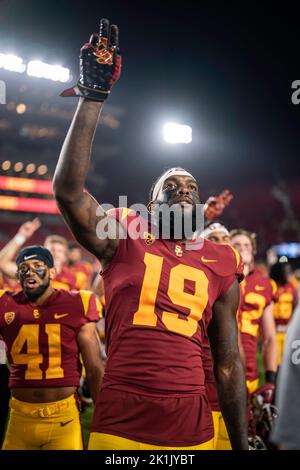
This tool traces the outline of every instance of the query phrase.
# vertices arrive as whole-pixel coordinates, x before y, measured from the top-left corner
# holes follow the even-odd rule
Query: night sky
[[[300,65],[298,49],[300,20],[294,5],[286,2],[280,7],[264,2],[240,2],[239,6],[231,2],[193,2],[186,0],[179,3],[164,1],[97,1],[79,2],[70,0],[41,2],[35,0],[1,1],[0,33],[1,50],[10,49],[22,55],[42,54],[45,61],[56,61],[71,68],[75,76],[78,70],[78,51],[92,32],[97,31],[100,17],[107,17],[120,28],[120,45],[123,58],[123,73],[110,98],[110,103],[124,108],[126,112],[121,129],[115,133],[121,152],[112,160],[105,160],[96,165],[97,172],[103,174],[109,182],[105,192],[108,198],[115,194],[129,194],[133,201],[147,199],[148,189],[153,179],[165,168],[180,164],[195,173],[206,198],[208,190],[229,187],[236,191],[258,182],[272,184],[282,179],[289,181],[297,179],[299,174],[300,120],[300,107],[291,103],[291,83],[300,77]],[[191,145],[169,146],[161,141],[160,127],[167,119],[193,125],[193,141]]]

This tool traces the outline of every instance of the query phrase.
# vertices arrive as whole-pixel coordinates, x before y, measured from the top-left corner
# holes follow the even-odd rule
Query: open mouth
[[[33,289],[37,287],[38,286],[38,282],[34,279],[33,278],[29,278],[25,280],[25,287],[28,289]]]

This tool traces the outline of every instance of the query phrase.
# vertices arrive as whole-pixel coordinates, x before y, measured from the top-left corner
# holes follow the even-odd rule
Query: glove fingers
[[[109,20],[104,18],[103,17],[100,21],[99,41],[99,49],[102,49],[107,47],[109,34]]]
[[[110,32],[109,44],[110,48],[117,49],[119,46],[119,33],[118,26],[116,25],[111,25]]]

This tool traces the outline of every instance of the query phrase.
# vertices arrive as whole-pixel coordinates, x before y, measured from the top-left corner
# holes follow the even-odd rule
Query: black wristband
[[[270,383],[275,384],[276,382],[276,374],[277,376],[276,372],[268,370],[268,371],[265,372],[265,381],[268,383]]]

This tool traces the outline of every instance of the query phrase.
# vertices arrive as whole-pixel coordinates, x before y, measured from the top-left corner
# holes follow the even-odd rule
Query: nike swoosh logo
[[[73,419],[70,420],[65,422],[60,422],[61,427],[63,427],[70,423],[71,422],[75,420]]]
[[[260,291],[265,290],[265,287],[257,285],[255,286],[255,290]]]
[[[26,260],[36,257],[36,256],[34,253],[33,255],[25,256],[24,255],[24,260]]]
[[[211,259],[207,259],[203,256],[202,255],[201,260],[203,263],[207,263],[218,262],[218,260]]]
[[[59,314],[55,313],[54,315],[54,319],[59,319],[69,315],[69,313],[61,314]]]

